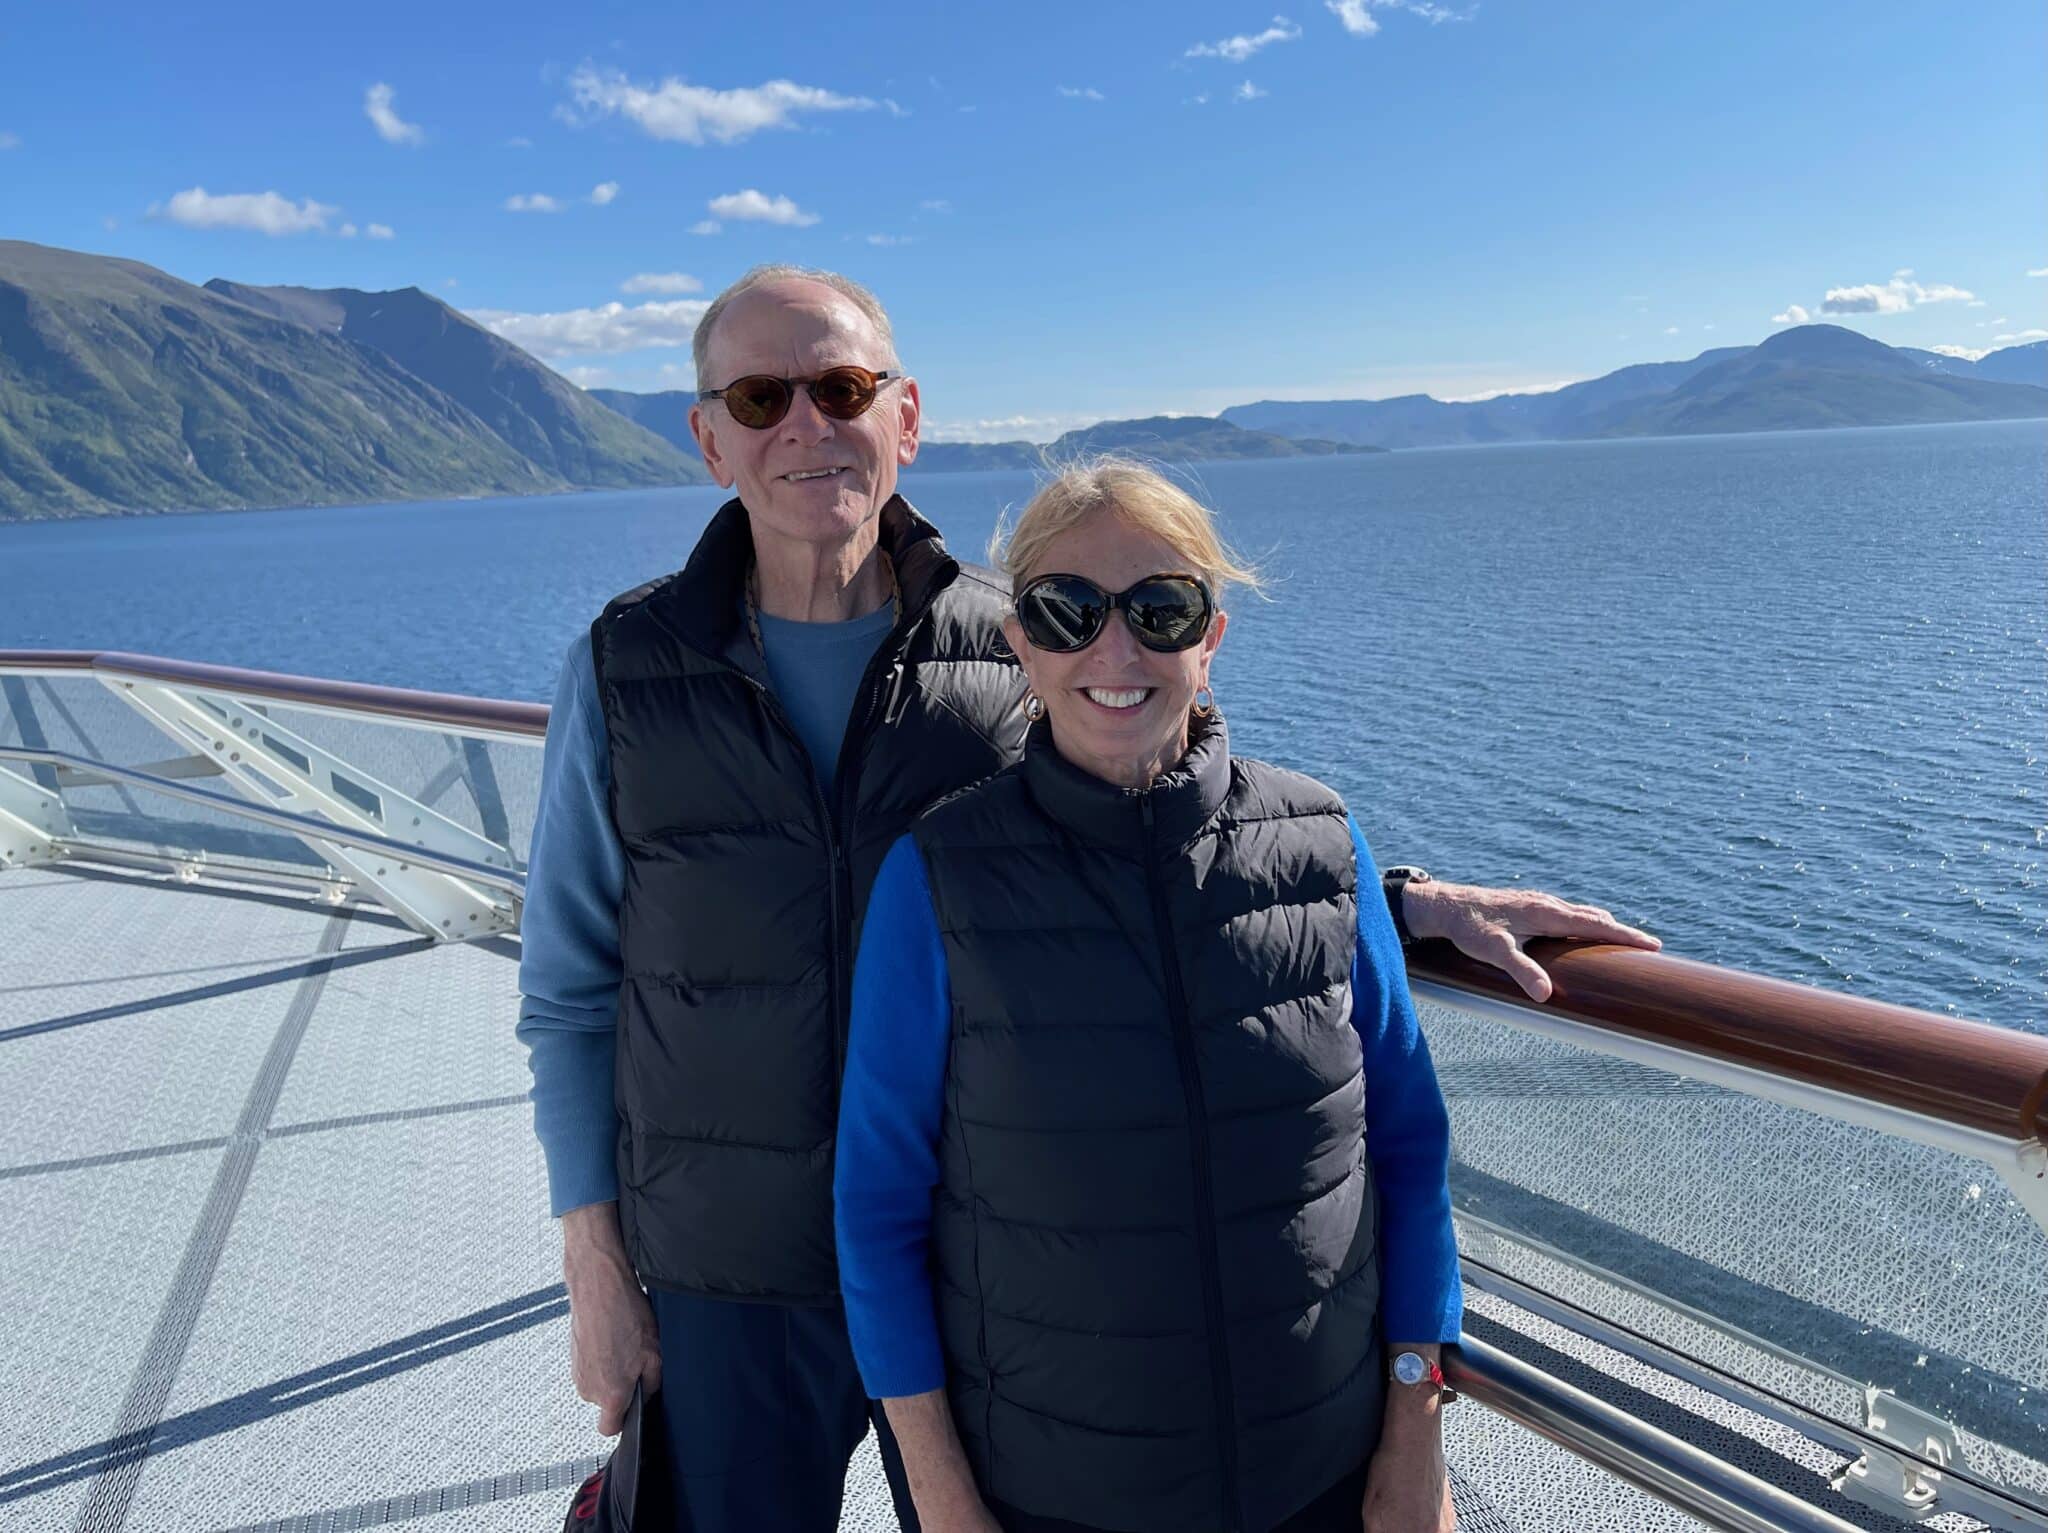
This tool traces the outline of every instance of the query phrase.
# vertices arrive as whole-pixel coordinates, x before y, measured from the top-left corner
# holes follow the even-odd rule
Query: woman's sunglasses
[[[1020,625],[1034,648],[1062,654],[1083,649],[1099,636],[1112,610],[1120,611],[1140,646],[1159,652],[1181,652],[1202,641],[1214,615],[1214,599],[1205,581],[1190,574],[1168,573],[1146,577],[1120,592],[1110,593],[1085,578],[1070,574],[1051,574],[1034,579],[1017,594],[1015,604]]]
[[[723,400],[728,412],[739,425],[756,430],[770,429],[784,420],[798,386],[806,390],[821,413],[832,419],[846,421],[859,417],[872,406],[883,383],[900,378],[902,374],[871,371],[856,365],[833,366],[813,378],[786,378],[767,375],[746,375],[721,388],[701,392],[699,400]]]

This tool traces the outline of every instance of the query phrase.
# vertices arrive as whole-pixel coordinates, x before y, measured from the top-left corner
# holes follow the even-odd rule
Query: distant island
[[[498,495],[708,482],[686,424],[694,393],[582,390],[524,351],[417,287],[387,292],[255,286],[217,279],[196,287],[138,262],[0,240],[0,520]],[[2048,342],[2012,347],[1973,361],[1884,344],[1839,326],[1807,325],[1781,331],[1756,346],[1711,349],[1689,360],[1642,364],[1553,391],[1454,404],[1419,395],[1381,400],[1261,401],[1227,408],[1216,417],[1168,416],[1100,422],[1044,444],[924,442],[912,472],[1045,468],[1109,450],[1175,463],[1313,456],[1460,444],[2048,417]]]

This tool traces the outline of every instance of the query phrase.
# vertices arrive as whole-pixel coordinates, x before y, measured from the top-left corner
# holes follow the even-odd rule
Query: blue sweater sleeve
[[[613,1092],[616,1003],[621,974],[617,919],[625,880],[624,858],[609,810],[609,759],[587,631],[570,646],[556,690],[544,750],[541,784],[529,855],[522,925],[519,983],[523,999],[516,1035],[528,1046],[535,1131],[547,1164],[553,1214],[618,1197],[614,1154],[618,1128]]]
[[[888,852],[872,887],[853,978],[851,1022],[839,1121],[834,1195],[840,1272],[849,1335],[865,1388],[871,1398],[902,1397],[938,1389],[946,1382],[929,1269],[933,1191],[939,1179],[938,1148],[950,1047],[950,994],[945,955],[922,859],[910,837],[904,835]]]
[[[1367,1099],[1368,1149],[1379,1204],[1383,1334],[1392,1342],[1454,1342],[1460,1338],[1462,1294],[1448,1183],[1450,1125],[1428,1048],[1419,1028],[1397,936],[1385,900],[1376,897],[1375,865],[1355,818],[1349,823],[1361,886],[1358,945],[1353,968],[1353,1020],[1361,1038]]]

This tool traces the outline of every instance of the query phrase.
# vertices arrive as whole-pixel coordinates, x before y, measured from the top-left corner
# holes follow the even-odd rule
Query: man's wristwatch
[[[1446,1384],[1444,1375],[1438,1363],[1412,1351],[1404,1351],[1392,1358],[1388,1367],[1392,1382],[1407,1386],[1431,1385],[1440,1401],[1448,1401],[1457,1398],[1455,1391]]]
[[[1382,875],[1383,893],[1390,910],[1399,941],[1405,948],[1415,940],[1406,923],[1402,897],[1406,886],[1411,883],[1428,883],[1433,881],[1429,871],[1418,866],[1401,865],[1385,869]]]

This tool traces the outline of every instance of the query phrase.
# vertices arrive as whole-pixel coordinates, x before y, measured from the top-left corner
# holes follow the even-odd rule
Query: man
[[[536,1121],[563,1230],[575,1387],[615,1433],[637,1381],[660,1385],[680,1526],[701,1533],[827,1533],[836,1526],[846,1463],[871,1423],[839,1307],[831,1205],[833,1141],[855,937],[880,857],[922,808],[1013,760],[1023,741],[1022,680],[1000,638],[1001,590],[987,573],[960,565],[894,490],[918,448],[921,394],[896,357],[888,316],[864,288],[831,273],[772,266],[751,271],[711,303],[694,336],[699,393],[691,428],[714,479],[739,493],[715,516],[683,569],[614,599],[569,652],[550,725],[524,914],[521,1037],[530,1046]],[[1447,936],[1544,998],[1550,986],[1519,940],[1555,934],[1655,945],[1601,913],[1526,892],[1479,891],[1410,880],[1392,895],[1412,934]],[[872,1416],[901,1518],[915,1527],[893,1443],[879,1411]]]

